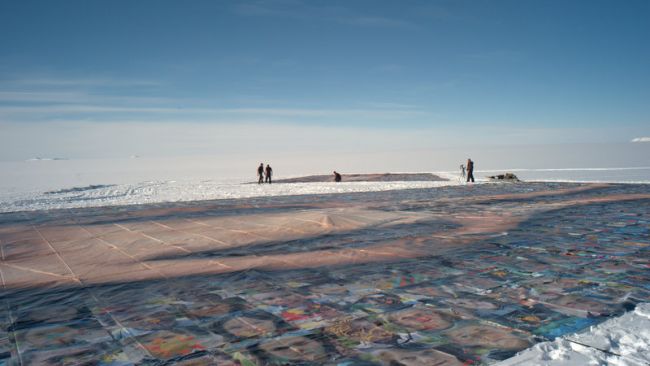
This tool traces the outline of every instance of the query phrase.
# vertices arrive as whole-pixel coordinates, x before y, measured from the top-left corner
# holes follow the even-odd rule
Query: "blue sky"
[[[24,159],[35,155],[114,156],[145,151],[149,154],[224,153],[260,149],[270,138],[287,151],[341,149],[371,151],[453,145],[588,143],[631,143],[631,139],[650,136],[650,7],[649,1],[297,1],[97,1],[93,0],[61,1],[0,0],[0,126],[5,131],[0,148],[4,159]],[[176,143],[163,148],[151,136]]]

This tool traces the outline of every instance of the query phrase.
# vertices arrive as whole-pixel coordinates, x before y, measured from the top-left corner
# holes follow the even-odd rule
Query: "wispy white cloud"
[[[396,109],[400,110],[407,109],[413,109],[411,110],[419,109],[416,105],[390,102],[368,102],[363,104],[369,108],[378,109]]]
[[[419,110],[389,109],[385,108],[381,109],[313,109],[291,108],[237,108],[233,109],[226,109],[214,110],[218,112],[237,114],[249,114],[270,115],[283,116],[306,117],[340,117],[344,116],[359,117],[388,118],[400,118],[409,116],[422,115],[427,114],[423,111]]]
[[[300,15],[304,14],[297,10],[285,9],[275,6],[277,7],[270,6],[269,2],[265,2],[257,1],[259,2],[239,3],[234,6],[234,11],[238,14],[246,16],[271,16],[294,17],[303,17]]]
[[[240,2],[235,5],[233,9],[235,13],[243,16],[272,17],[287,18],[301,20],[335,20],[343,16],[349,15],[349,10],[341,7],[317,5],[299,0],[259,0],[255,1]]]
[[[269,1],[257,1],[237,4],[233,9],[238,15],[249,16],[279,17],[303,20],[320,20],[334,22],[363,27],[413,28],[417,27],[416,24],[408,20],[369,14],[363,14],[355,13],[347,8],[332,6],[316,6],[311,3],[304,2],[296,0],[273,0]]]
[[[24,102],[28,103],[33,102],[67,103],[74,102],[78,102],[81,100],[85,100],[88,98],[88,94],[83,92],[67,91],[40,92],[28,91],[0,91],[0,102]]]
[[[650,142],[650,137],[639,137],[632,139],[631,142],[637,143]]]
[[[50,91],[24,91],[6,90],[0,92],[0,103],[17,103],[21,104],[36,103],[78,104],[101,103],[140,104],[167,104],[174,103],[179,104],[188,103],[188,101],[163,97],[122,96],[108,95],[97,93],[91,93],[84,91],[54,90]]]
[[[144,107],[108,106],[110,105],[85,105],[62,104],[58,105],[19,106],[12,106],[0,107],[0,115],[5,114],[43,114],[64,113],[68,114],[83,113],[95,113],[118,112],[145,113],[168,113],[184,109],[166,108]],[[194,112],[201,112],[204,110],[194,110]]]
[[[340,21],[347,24],[365,27],[382,27],[405,28],[415,28],[416,26],[414,23],[403,20],[384,17],[374,16],[360,16],[356,17],[346,17],[340,18]]]
[[[371,72],[380,73],[393,73],[398,72],[403,70],[403,66],[396,64],[383,64],[370,69]]]
[[[128,79],[102,78],[25,78],[12,80],[10,82],[14,84],[33,86],[42,86],[65,87],[79,86],[102,87],[111,87],[118,86],[122,87],[153,86],[158,86],[163,84],[157,81]]]
[[[513,50],[500,49],[498,50],[489,50],[479,51],[463,55],[468,59],[477,62],[518,62],[523,60],[525,56],[522,52]]]
[[[351,16],[349,17],[343,17],[336,19],[338,21],[342,23],[360,27],[394,28],[413,29],[420,28],[416,23],[407,20],[401,19],[384,17],[374,16]]]
[[[159,121],[182,117],[186,122],[215,123],[228,123],[254,121],[263,122],[296,122],[317,124],[338,123],[366,124],[375,121],[412,120],[426,116],[426,112],[413,106],[385,103],[351,103],[347,106],[333,106],[309,108],[293,106],[286,101],[280,102],[258,97],[256,101],[241,101],[235,102],[224,100],[217,103],[210,99],[182,98],[169,98],[162,96],[151,96],[129,95],[130,89],[121,85],[149,85],[143,82],[120,79],[100,79],[43,77],[16,79],[0,91],[0,122],[51,122],[63,120],[107,123],[111,121],[130,119],[153,121]],[[119,86],[120,95],[116,95],[112,85]]]
[[[158,118],[162,115],[171,115],[196,116],[203,120],[207,120],[215,122],[224,121],[231,121],[241,118],[255,117],[274,118],[304,118],[308,119],[331,118],[359,120],[378,119],[385,120],[409,118],[426,115],[425,111],[414,109],[394,108],[390,109],[385,107],[381,108],[352,109],[346,108],[314,108],[310,109],[304,108],[210,108],[192,107],[184,108],[141,106],[90,105],[61,104],[57,105],[17,106],[0,106],[0,118],[11,119],[29,120],[33,118],[41,120],[45,117],[59,118],[63,115],[72,120],[77,119],[79,115],[83,115],[84,120],[90,114],[102,119],[111,118],[111,114],[136,114],[141,115],[146,113],[150,119]]]
[[[15,77],[2,80],[3,89],[0,89],[0,105],[4,105],[3,108],[14,107],[31,107],[38,108],[40,104],[50,104],[63,105],[67,104],[84,105],[95,104],[106,105],[110,104],[125,105],[160,104],[179,103],[188,102],[157,96],[151,96],[151,88],[141,89],[139,87],[154,87],[158,91],[163,90],[156,87],[164,85],[157,81],[116,78],[93,78],[31,77]],[[132,95],[128,94],[141,94],[145,91],[149,92],[149,96]]]

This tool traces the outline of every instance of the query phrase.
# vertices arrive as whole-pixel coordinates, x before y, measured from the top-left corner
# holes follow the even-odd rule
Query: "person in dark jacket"
[[[335,171],[333,172],[334,176],[334,181],[337,182],[341,182],[342,178],[340,173],[339,175],[339,173]]]
[[[259,184],[263,183],[264,179],[264,166],[261,162],[257,170],[258,180],[258,184]]]
[[[270,184],[272,183],[272,175],[273,171],[269,164],[267,164],[265,171],[266,182]]]
[[[475,182],[473,174],[474,166],[474,162],[470,159],[468,158],[466,167],[467,171],[467,182]]]

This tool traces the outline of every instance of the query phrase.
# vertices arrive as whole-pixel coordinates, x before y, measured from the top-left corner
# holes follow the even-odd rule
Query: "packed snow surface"
[[[230,162],[209,157],[143,158],[117,159],[65,159],[53,157],[42,157],[23,161],[0,161],[0,212],[64,208],[219,199],[240,198],[281,195],[342,193],[425,188],[463,184],[459,170],[424,172],[405,174],[372,174],[383,176],[382,181],[364,182],[352,182],[351,172],[340,168],[345,181],[335,186],[331,174],[322,175],[323,182],[294,182],[281,185],[266,185],[262,186],[242,184],[256,179],[255,174],[259,160]],[[513,167],[490,169],[480,164],[474,174],[477,181],[485,181],[487,176],[511,172],[524,181],[607,182],[650,183],[650,167],[550,169],[517,169]],[[275,180],[302,180],[314,172],[278,162],[273,165]],[[446,182],[437,182],[432,176],[437,176],[450,180]],[[323,174],[322,168],[315,173]]]
[[[213,181],[151,181],[137,184],[93,185],[48,191],[18,192],[0,192],[0,212],[7,212],[29,210],[40,210],[64,208],[73,208],[165,202],[174,202],[204,200],[247,198],[252,197],[344,193],[397,190],[438,187],[460,184],[456,181],[366,182],[342,182],[263,184],[226,183]]]
[[[609,320],[580,333],[568,335],[549,342],[540,343],[507,360],[500,362],[496,366],[533,365],[561,366],[602,365],[630,366],[645,365],[650,365],[650,303],[637,304],[636,309],[627,313],[620,317]]]

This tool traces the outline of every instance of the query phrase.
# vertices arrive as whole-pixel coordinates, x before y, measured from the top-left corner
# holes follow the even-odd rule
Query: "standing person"
[[[466,177],[466,172],[465,165],[461,164],[460,167],[460,171],[461,169],[460,175],[461,181],[465,179]]]
[[[475,182],[473,174],[474,166],[474,162],[470,159],[468,157],[467,164],[467,182]]]
[[[272,183],[272,173],[273,171],[269,164],[268,163],[265,170],[266,182],[270,184]]]
[[[333,172],[334,176],[334,181],[337,182],[341,182],[342,178],[340,173],[339,175],[339,173],[335,171]]]
[[[259,184],[263,183],[264,175],[264,166],[261,162],[257,170],[258,178],[258,184]]]

